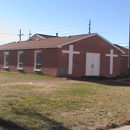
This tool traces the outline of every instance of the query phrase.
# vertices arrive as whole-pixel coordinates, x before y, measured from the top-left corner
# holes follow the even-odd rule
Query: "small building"
[[[123,61],[122,57],[126,54],[124,50],[117,46],[111,43],[100,35],[96,33],[91,33],[93,34],[86,34],[63,37],[54,36],[38,34],[33,35],[29,40],[20,42],[16,42],[5,44],[0,46],[0,70],[4,70],[17,72],[28,73],[36,73],[55,76],[79,77],[84,76],[99,76],[114,77],[126,72],[128,68],[128,63],[124,62]]]

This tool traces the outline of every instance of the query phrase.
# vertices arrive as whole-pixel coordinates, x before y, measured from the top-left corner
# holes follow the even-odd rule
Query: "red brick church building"
[[[74,77],[89,76],[101,76],[114,77],[123,74],[127,74],[128,68],[128,56],[127,51],[125,51],[121,48],[118,46],[114,45],[104,38],[98,34],[94,33],[92,34],[88,34],[78,35],[66,37],[62,37],[46,35],[38,34],[33,35],[29,40],[20,42],[16,42],[5,44],[0,46],[0,70],[4,70],[17,72],[30,73],[36,73],[55,76],[70,76]]]

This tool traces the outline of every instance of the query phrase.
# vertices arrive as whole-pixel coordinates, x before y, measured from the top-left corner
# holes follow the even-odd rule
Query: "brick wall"
[[[62,50],[69,50],[69,45],[74,45],[74,51],[79,51],[80,53],[79,55],[75,54],[74,53],[73,62],[73,74],[67,76],[85,76],[86,68],[86,52],[95,53],[100,53],[101,58],[100,61],[100,75],[103,76],[114,77],[118,75],[120,75],[121,67],[121,52],[109,44],[104,40],[98,37],[98,36],[94,36],[83,40],[63,46],[58,52],[58,67],[68,67],[68,63],[69,55],[67,54],[62,53]],[[106,57],[105,54],[110,54],[110,49],[112,49],[114,50],[114,54],[117,54],[118,56],[118,58],[114,58],[114,61],[113,66],[114,66],[113,70],[113,74],[111,76],[110,71],[110,57]]]
[[[121,59],[121,74],[123,74],[127,75],[128,73],[128,57],[122,56]]]
[[[34,64],[35,50],[19,50],[19,51],[23,51],[24,52],[23,65],[23,70],[18,70],[17,68],[18,60],[18,50],[12,51],[8,51],[9,53],[9,69],[4,69],[4,51],[0,51],[0,70],[6,70],[15,72],[30,73],[45,74],[55,76],[57,76],[57,49],[38,49],[36,50],[41,50],[42,54],[42,65],[41,72],[38,72],[34,71]]]

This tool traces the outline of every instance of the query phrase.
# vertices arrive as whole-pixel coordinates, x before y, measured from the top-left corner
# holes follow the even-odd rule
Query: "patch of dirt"
[[[2,86],[11,85],[11,86],[14,85],[33,85],[44,86],[44,85],[49,87],[50,86],[55,86],[59,85],[57,86],[67,83],[74,83],[79,81],[70,80],[64,79],[66,78],[59,79],[59,78],[52,80],[44,79],[46,80],[40,80],[42,79],[38,80],[32,79],[22,78],[22,79],[18,77],[13,77],[9,78],[2,76],[0,76],[0,82]]]
[[[39,80],[25,78],[13,77],[12,75],[11,79],[9,76],[9,78],[2,76],[0,76],[0,88],[2,88],[0,92],[0,94],[4,93],[8,93],[7,92],[6,92],[8,88],[16,85],[25,85],[36,86],[39,88],[34,88],[30,91],[31,90],[27,90],[24,92],[28,93],[32,92],[36,94],[36,93],[41,94],[44,92],[45,95],[49,95],[53,90],[55,90],[56,87],[60,87],[60,86],[65,84],[67,83],[71,84],[72,83],[78,82],[80,81],[68,80],[65,78],[58,78],[53,80],[45,79],[41,80],[43,79],[37,79]],[[23,89],[19,89],[16,88],[8,90],[9,95],[10,94],[16,94],[14,93],[20,94],[22,90]]]

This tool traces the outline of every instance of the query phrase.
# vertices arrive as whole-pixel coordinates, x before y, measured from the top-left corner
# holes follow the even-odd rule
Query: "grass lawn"
[[[35,130],[33,129],[42,130],[101,130],[105,129],[109,127],[113,127],[124,124],[130,121],[130,87],[125,84],[115,83],[111,81],[102,81],[92,80],[84,81],[72,80],[68,80],[64,78],[57,78],[49,76],[43,76],[27,74],[10,73],[4,72],[0,72],[0,127],[4,128],[16,130]]]

